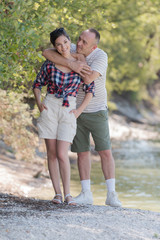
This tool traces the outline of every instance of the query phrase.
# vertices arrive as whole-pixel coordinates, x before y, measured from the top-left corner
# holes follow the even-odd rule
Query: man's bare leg
[[[84,152],[78,153],[78,167],[80,178],[82,190],[80,194],[75,198],[76,202],[80,204],[93,204],[93,199],[90,186],[90,176],[91,166],[90,153],[91,152],[88,151]]]
[[[121,203],[118,198],[115,189],[115,164],[113,156],[111,150],[103,150],[98,152],[101,158],[101,163],[102,169],[106,183],[107,191],[107,198],[105,204],[108,205],[115,207],[120,207],[121,205]]]

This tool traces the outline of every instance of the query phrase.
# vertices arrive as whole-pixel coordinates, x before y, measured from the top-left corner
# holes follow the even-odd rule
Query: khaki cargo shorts
[[[52,94],[48,94],[45,99],[44,103],[48,109],[44,109],[40,114],[40,116],[37,121],[37,125],[39,136],[40,138],[49,139],[55,139],[65,141],[72,143],[74,137],[76,133],[76,119],[74,114],[69,112],[72,111],[70,110],[76,109],[76,98],[70,96],[68,97],[70,106],[68,107],[64,107],[62,106],[63,98],[57,98]]]

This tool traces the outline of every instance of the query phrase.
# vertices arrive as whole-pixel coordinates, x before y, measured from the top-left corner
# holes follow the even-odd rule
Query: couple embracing
[[[62,179],[64,202],[69,205],[84,204],[93,204],[93,198],[91,190],[90,181],[91,162],[90,155],[90,134],[92,135],[95,145],[95,150],[100,154],[102,169],[106,184],[107,194],[105,204],[114,207],[120,207],[121,203],[118,198],[115,189],[115,166],[114,159],[112,155],[108,122],[107,99],[107,92],[105,87],[106,81],[106,74],[108,63],[107,54],[102,50],[98,48],[100,37],[99,32],[94,29],[88,29],[82,32],[79,37],[76,45],[72,44],[69,36],[63,28],[59,28],[50,33],[50,39],[54,49],[47,49],[43,51],[43,55],[47,59],[43,64],[33,84],[33,90],[38,108],[40,112],[40,116],[37,121],[37,125],[40,139],[44,137],[47,151],[48,166],[51,179],[55,192],[55,196],[52,201],[57,204],[61,204],[63,200],[60,184],[60,178]],[[82,189],[80,194],[74,198],[70,195],[70,167],[68,150],[71,143],[71,152],[76,152],[78,157],[77,161],[81,184]],[[44,101],[41,101],[41,88],[47,84],[47,93]]]

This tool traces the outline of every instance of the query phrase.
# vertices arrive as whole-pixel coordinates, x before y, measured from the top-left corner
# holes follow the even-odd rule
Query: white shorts
[[[72,143],[74,137],[76,133],[76,119],[74,113],[69,113],[71,110],[76,109],[76,98],[71,96],[68,97],[70,107],[66,107],[62,106],[63,100],[63,98],[57,98],[52,94],[48,94],[45,99],[44,103],[48,110],[44,109],[40,114],[40,116],[37,121],[38,132],[40,138],[49,139],[54,139],[66,141]]]

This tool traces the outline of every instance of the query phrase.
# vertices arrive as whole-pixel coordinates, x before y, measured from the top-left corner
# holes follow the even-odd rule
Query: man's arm
[[[75,53],[71,53],[71,55],[75,58],[77,59],[75,60],[81,61],[87,64],[85,56],[82,54]]]
[[[98,53],[92,62],[91,66],[90,66],[92,70],[90,74],[91,75],[86,75],[81,79],[85,80],[83,81],[88,84],[95,80],[100,76],[104,74],[107,69],[108,63],[108,57],[106,53],[104,51],[100,50],[99,49]]]
[[[85,74],[82,78],[85,83],[85,84],[89,84],[94,81],[94,80],[100,76],[100,73],[96,72],[97,71],[93,71],[91,70],[90,74]],[[74,56],[72,57],[74,57],[78,60],[86,63],[87,65],[86,58],[85,59],[84,55],[76,53],[71,54]]]
[[[86,73],[86,75],[90,73],[90,67],[84,62],[80,61],[72,60],[65,58],[58,53],[57,52],[55,49],[47,49],[43,51],[42,54],[45,58],[55,63],[56,64],[62,65],[67,67],[78,73],[83,77]]]
[[[72,111],[77,119],[79,116],[83,111],[89,103],[91,100],[93,96],[93,93],[89,92],[91,93],[86,93],[84,98],[83,101],[79,107],[79,108],[72,110],[69,112],[72,113]]]
[[[99,77],[100,75],[100,73],[96,71],[91,71],[91,72],[88,76],[88,74],[82,77],[82,78],[85,83],[85,84],[89,84]]]

